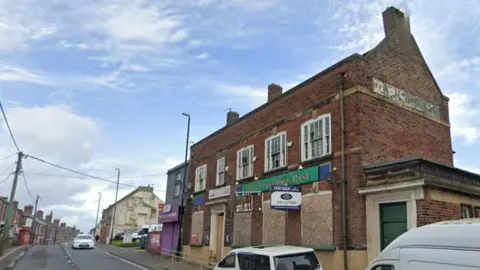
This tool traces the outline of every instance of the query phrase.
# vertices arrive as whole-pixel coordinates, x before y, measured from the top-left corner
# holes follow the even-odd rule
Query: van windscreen
[[[311,270],[320,269],[320,264],[314,252],[308,252],[306,253],[301,253],[293,254],[278,256],[274,257],[275,269],[282,270]]]

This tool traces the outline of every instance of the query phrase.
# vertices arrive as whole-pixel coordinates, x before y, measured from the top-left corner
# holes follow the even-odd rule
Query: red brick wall
[[[417,200],[417,225],[418,227],[433,223],[438,222],[445,220],[454,220],[462,218],[461,205],[459,204],[447,202],[442,202],[430,199],[424,199],[420,200]]]

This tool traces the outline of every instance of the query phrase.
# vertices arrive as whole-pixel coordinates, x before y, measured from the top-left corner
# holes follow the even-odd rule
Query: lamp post
[[[101,200],[101,192],[98,192],[99,196],[97,209],[97,213],[96,218],[95,225],[94,229],[95,227],[95,233],[96,235],[97,226],[98,222],[99,212]]]
[[[184,168],[183,173],[183,180],[181,186],[181,202],[179,219],[180,233],[178,238],[177,249],[177,256],[180,256],[182,248],[183,225],[184,207],[184,200],[183,195],[185,191],[185,185],[187,170],[187,165],[188,153],[189,143],[190,121],[191,118],[189,114],[185,113],[182,113],[183,116],[187,117],[188,120],[187,125],[186,143],[185,150]]]
[[[115,201],[114,205],[113,216],[111,232],[110,239],[110,244],[113,240],[113,236],[115,223],[116,210],[116,206],[118,194],[119,185],[120,173],[120,169],[118,168],[114,169],[117,170],[117,179],[116,188]]]

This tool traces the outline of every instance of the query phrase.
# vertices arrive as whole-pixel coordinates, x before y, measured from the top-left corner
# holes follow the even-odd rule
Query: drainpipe
[[[345,73],[341,73],[337,75],[337,85],[339,92],[340,105],[341,123],[341,171],[342,175],[341,186],[341,200],[342,222],[343,251],[344,270],[348,270],[348,259],[347,255],[348,239],[347,209],[346,186],[347,182],[346,173],[345,148],[345,123],[344,100],[344,93]]]

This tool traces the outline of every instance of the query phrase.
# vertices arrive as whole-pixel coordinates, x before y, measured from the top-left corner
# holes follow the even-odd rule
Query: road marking
[[[149,270],[149,269],[137,264],[122,258],[112,254],[108,252],[105,252],[105,254],[111,256],[124,262],[131,265],[143,270]]]
[[[0,261],[1,261],[7,257],[14,252],[20,249],[20,248],[24,248],[24,246],[19,246],[15,248],[10,251],[2,256],[1,258],[0,256]]]

